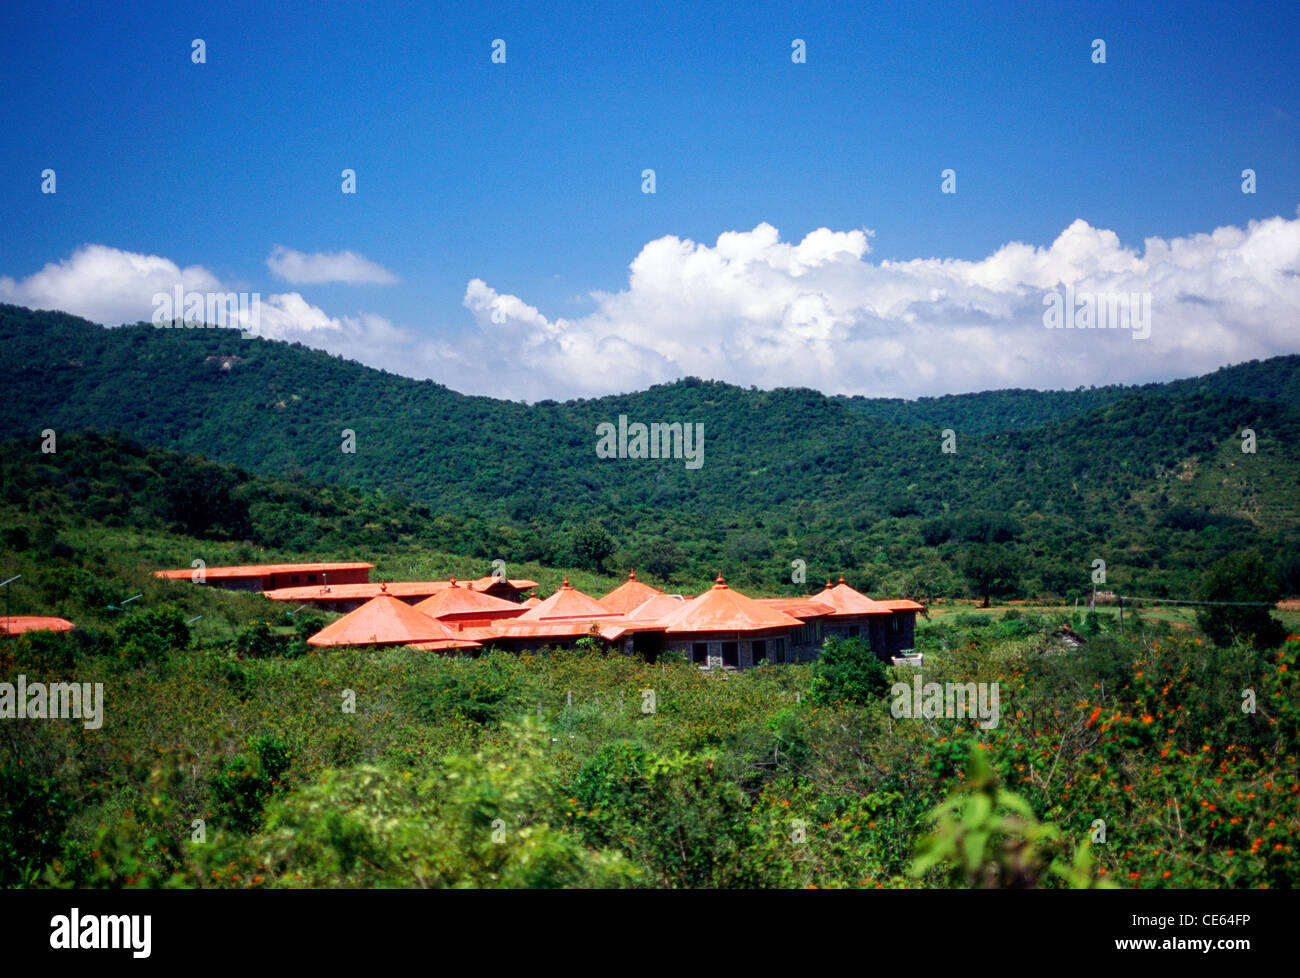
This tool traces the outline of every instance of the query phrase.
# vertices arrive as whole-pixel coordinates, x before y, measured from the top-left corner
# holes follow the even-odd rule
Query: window
[[[785,646],[784,639],[778,638],[772,640],[771,645],[772,657],[774,662],[783,664],[786,660],[785,655]]]
[[[294,574],[291,578],[291,584],[299,584],[299,575]]]
[[[307,578],[308,583],[315,583],[317,579],[317,574],[309,574]]]
[[[848,638],[858,638],[860,635],[860,626],[856,625],[850,625],[848,629]]]
[[[702,665],[707,665],[707,643],[693,643],[691,647],[691,660],[693,664]]]
[[[765,640],[756,640],[751,642],[751,656],[752,662],[756,665],[767,656],[766,646],[767,644]]]
[[[723,665],[738,668],[739,664],[738,651],[738,642],[722,642],[722,655]]]
[[[894,634],[900,634],[902,631],[902,620],[900,616],[894,615],[896,616],[891,616],[890,631]]]

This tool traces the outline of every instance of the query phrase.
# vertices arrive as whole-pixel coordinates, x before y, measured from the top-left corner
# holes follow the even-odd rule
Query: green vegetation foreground
[[[1295,639],[1269,653],[1171,634],[1163,623],[1134,623],[1122,639],[1094,618],[1081,648],[1054,618],[1005,617],[968,630],[948,623],[921,630],[926,682],[1000,683],[1000,723],[985,731],[972,719],[898,719],[890,715],[890,683],[911,682],[915,671],[880,666],[857,641],[830,646],[824,663],[706,676],[684,662],[649,663],[596,651],[452,659],[406,650],[323,650],[288,658],[289,644],[179,648],[175,614],[163,606],[142,617],[126,641],[86,647],[73,636],[32,635],[0,645],[0,676],[105,683],[105,719],[97,731],[70,719],[5,722],[0,769],[0,883],[6,886],[472,886],[831,887],[974,886],[1289,887],[1300,881],[1293,840],[1300,834]]]

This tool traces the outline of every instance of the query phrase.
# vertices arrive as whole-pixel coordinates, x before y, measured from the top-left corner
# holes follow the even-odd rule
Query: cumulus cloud
[[[395,275],[381,266],[351,251],[328,253],[305,253],[277,245],[267,260],[267,265],[274,275],[291,284],[311,284],[340,283],[353,285],[370,284],[391,284],[399,281]]]
[[[63,261],[50,263],[21,281],[0,276],[0,299],[38,309],[57,309],[102,323],[115,325],[149,319],[153,310],[152,295],[163,292],[170,293],[178,283],[186,291],[203,293],[220,290],[220,282],[210,271],[198,265],[182,268],[167,258],[123,251],[99,244],[85,245]]]
[[[521,297],[499,292],[477,277],[468,283],[463,301],[474,322],[468,329],[438,331],[395,324],[378,314],[332,317],[294,292],[263,297],[261,335],[305,343],[401,374],[437,380],[460,391],[517,399],[566,398],[633,390],[691,375],[762,387],[807,386],[827,392],[906,397],[1009,387],[1072,388],[1082,384],[1131,383],[1203,373],[1231,363],[1296,351],[1300,301],[1300,220],[1277,217],[1181,238],[1148,238],[1141,248],[1125,247],[1114,232],[1077,219],[1046,247],[1010,242],[979,261],[936,258],[872,261],[870,231],[817,229],[797,243],[785,242],[771,225],[721,234],[712,245],[669,236],[648,242],[630,263],[627,284],[618,292],[591,292],[594,310],[578,318],[550,317]],[[20,281],[0,277],[0,298],[26,305],[59,308],[106,324],[150,318],[150,296],[180,283],[199,292],[222,288],[216,277],[199,265],[183,269],[168,260],[93,245]],[[1151,295],[1150,334],[1143,340],[1127,329],[1047,329],[1045,298],[1073,294]]]
[[[647,243],[630,265],[627,288],[615,293],[592,293],[596,310],[578,319],[549,319],[517,296],[500,294],[478,279],[468,284],[463,303],[474,314],[498,390],[507,384],[525,396],[583,396],[633,389],[691,374],[764,387],[799,385],[836,393],[907,397],[1002,387],[1059,387],[1148,380],[1201,373],[1229,363],[1296,351],[1295,323],[1300,315],[1300,222],[1279,217],[1179,239],[1148,238],[1141,250],[1124,247],[1114,232],[1077,219],[1046,248],[1011,242],[980,261],[928,259],[871,262],[870,232],[815,230],[796,245],[784,241],[768,223],[746,232],[726,232],[712,246],[668,236]],[[1045,300],[1054,291],[1062,297],[1151,296],[1150,335],[1138,340],[1130,329],[1046,329]],[[478,380],[484,393],[493,392],[492,377]]]
[[[215,274],[198,264],[184,268],[163,257],[129,252],[93,243],[23,279],[0,277],[1,300],[37,308],[57,309],[108,325],[151,321],[160,302],[167,302],[165,319],[183,318],[184,306],[173,308],[177,288],[184,295],[226,295],[246,290],[222,282]],[[265,295],[259,297],[259,334],[268,338],[294,340],[320,345],[327,335],[342,343],[351,335],[366,335],[366,325],[362,318],[335,318],[307,302],[298,292]],[[206,303],[198,321],[207,322]]]

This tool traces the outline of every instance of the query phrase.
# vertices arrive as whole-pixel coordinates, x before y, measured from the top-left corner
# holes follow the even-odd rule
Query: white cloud
[[[169,259],[123,251],[103,245],[85,245],[63,261],[49,264],[21,281],[0,276],[0,299],[39,309],[57,309],[103,323],[115,325],[149,319],[152,313],[152,296],[161,292],[171,292],[178,283],[188,292],[208,292],[221,290],[217,277],[201,266],[180,267]]]
[[[1123,247],[1115,233],[1076,220],[1046,248],[1011,242],[980,261],[945,259],[871,262],[871,232],[818,229],[796,244],[783,241],[771,225],[721,234],[713,246],[668,236],[647,243],[630,264],[627,285],[619,292],[592,292],[593,312],[576,318],[550,318],[521,297],[500,293],[479,278],[469,282],[463,299],[475,326],[439,335],[395,324],[380,316],[332,317],[294,292],[262,299],[262,336],[300,342],[408,376],[434,379],[460,391],[517,399],[566,398],[632,390],[690,375],[764,387],[804,385],[828,392],[907,397],[1005,387],[1060,388],[1197,375],[1230,363],[1300,350],[1300,219],[1275,218],[1183,238],[1146,240],[1141,249]],[[0,277],[0,298],[25,305],[60,308],[106,324],[150,319],[150,296],[180,283],[197,292],[223,288],[216,276],[199,266],[182,269],[166,259],[93,245],[20,281]],[[1136,341],[1128,330],[1049,330],[1043,326],[1044,295],[1064,283],[1079,291],[1152,294],[1151,337]]]
[[[980,261],[934,259],[870,262],[870,232],[815,230],[796,245],[784,242],[770,225],[721,235],[713,246],[667,236],[648,243],[631,263],[627,287],[618,293],[593,293],[596,311],[576,319],[548,319],[521,299],[473,280],[463,301],[476,318],[486,372],[458,375],[460,389],[528,397],[584,396],[633,389],[691,374],[764,387],[801,385],[829,392],[906,397],[1014,386],[1043,388],[1140,381],[1201,373],[1229,363],[1297,351],[1295,324],[1300,316],[1300,221],[1280,217],[1184,238],[1147,240],[1142,251],[1123,247],[1114,232],[1076,220],[1047,248],[1011,242]],[[1150,337],[1139,341],[1127,330],[1051,330],[1044,328],[1044,294],[1065,285],[1080,293],[1151,293],[1153,316]]]
[[[398,281],[398,277],[381,266],[351,251],[308,254],[277,245],[265,263],[274,275],[292,284],[309,284],[340,283],[353,285],[368,284],[391,284]]]
[[[249,291],[223,282],[213,273],[198,264],[183,269],[169,259],[119,250],[105,245],[91,244],[23,279],[0,277],[0,299],[30,307],[57,309],[108,325],[152,321],[156,296],[172,296],[179,285],[184,293],[223,293]],[[347,333],[362,332],[360,320],[333,318],[295,292],[260,296],[260,336],[307,342],[331,334],[341,342]]]

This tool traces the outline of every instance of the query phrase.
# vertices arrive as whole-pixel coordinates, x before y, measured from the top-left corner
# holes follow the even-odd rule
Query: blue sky
[[[652,242],[671,236],[713,247],[720,235],[770,225],[792,246],[820,227],[841,234],[869,228],[869,250],[845,261],[986,260],[1012,241],[1047,250],[1075,222],[1116,234],[1118,249],[1142,255],[1146,238],[1183,239],[1280,217],[1282,245],[1270,247],[1273,301],[1257,305],[1253,318],[1286,317],[1292,308],[1293,232],[1300,195],[1300,14],[1295,4],[874,4],[499,4],[447,5],[236,4],[219,11],[183,4],[8,6],[1,17],[0,298],[34,304],[42,298],[106,322],[118,306],[88,294],[83,280],[48,286],[30,277],[89,244],[202,269],[228,287],[295,294],[332,321],[318,344],[390,368],[508,397],[599,393],[602,383],[572,379],[566,332],[582,352],[623,364],[605,373],[614,389],[695,372],[765,386],[789,382],[849,391],[856,382],[841,370],[817,374],[825,348],[785,374],[770,361],[792,357],[777,338],[791,303],[745,312],[725,297],[684,314],[708,357],[636,332],[662,294],[629,285],[629,265]],[[907,334],[908,314],[878,300],[896,286],[818,261],[817,294],[829,296],[809,337],[869,358],[892,339],[906,348],[879,362],[853,393],[911,394],[989,386],[1064,385],[1133,358],[1131,336],[1084,350],[1047,347],[1039,335],[1026,338],[1020,365],[989,363],[975,373],[930,357],[945,309],[932,310],[923,329]],[[1240,335],[1241,324],[1215,321],[1163,348],[1152,343],[1120,379],[1140,380],[1214,367],[1213,361],[1286,351],[1280,323],[1225,350],[1213,328]],[[351,252],[391,272],[392,284],[284,282],[267,268],[276,245],[309,255]],[[974,272],[939,288],[962,310],[955,325],[972,330],[1005,319],[1007,334],[959,337],[972,347],[1006,345],[1026,312],[958,293],[992,275]],[[509,360],[532,332],[551,342],[492,378],[467,374],[466,365]],[[518,298],[503,331],[493,337],[487,311],[502,296]],[[1206,282],[1243,260],[1237,253],[1199,270]],[[940,171],[956,170],[957,194],[940,194]],[[339,192],[343,168],[356,169],[358,193]],[[466,297],[474,279],[492,290],[475,308]],[[191,39],[204,38],[208,63],[191,64]],[[56,170],[57,194],[40,194],[40,173]],[[806,40],[807,64],[791,63],[792,39]],[[1258,193],[1242,194],[1241,171],[1256,170]],[[490,62],[492,39],[506,40],[506,64]],[[641,193],[641,170],[656,170],[656,194]],[[750,342],[752,319],[767,323],[774,335]],[[1091,62],[1092,39],[1106,40],[1106,64]],[[617,309],[591,293],[627,296]],[[689,277],[679,266],[646,276]],[[1111,268],[1104,256],[1084,276]]]

